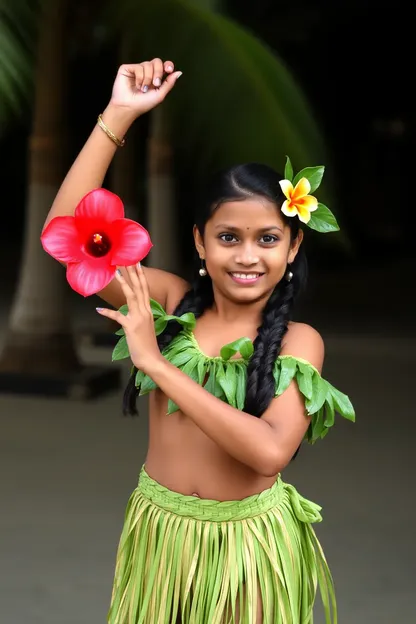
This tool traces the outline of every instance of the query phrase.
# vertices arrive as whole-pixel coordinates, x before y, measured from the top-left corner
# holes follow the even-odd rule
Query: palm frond
[[[167,102],[171,116],[174,143],[190,155],[194,163],[197,158],[201,172],[244,160],[261,160],[282,171],[287,153],[298,169],[306,165],[320,164],[325,154],[324,140],[300,86],[294,80],[282,61],[273,54],[251,34],[224,16],[208,10],[189,0],[154,0],[150,3],[138,3],[134,0],[124,0],[122,4],[122,28],[130,31],[132,51],[136,49],[138,59],[160,56],[172,59],[184,73],[181,83]]]
[[[0,0],[0,129],[4,128],[11,118],[21,113],[33,92],[33,68],[35,53],[35,44],[40,2],[36,0]]]

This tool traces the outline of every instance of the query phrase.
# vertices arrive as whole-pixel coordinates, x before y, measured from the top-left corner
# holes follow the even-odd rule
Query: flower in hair
[[[146,229],[134,221],[124,217],[124,207],[120,198],[106,189],[100,188],[91,191],[82,198],[75,210],[74,216],[59,216],[51,220],[41,235],[41,243],[46,252],[59,261],[64,262],[67,266],[67,280],[72,289],[86,297],[97,293],[107,286],[114,277],[117,266],[130,266],[138,263],[148,254],[152,246],[149,234]]]
[[[316,198],[310,194],[311,186],[308,180],[303,176],[294,187],[291,181],[285,179],[280,181],[280,185],[283,192],[287,199],[284,202],[281,208],[282,213],[289,217],[297,215],[302,222],[306,224],[310,221],[311,216],[311,212],[317,210],[318,202]]]
[[[311,193],[315,191],[320,185],[322,180],[325,168],[323,166],[313,167],[306,167],[294,176],[293,169],[290,159],[286,156],[286,162],[284,174],[285,178],[279,182],[281,188],[286,198],[282,205],[282,213],[289,217],[298,217],[300,221],[312,229],[325,233],[340,230],[335,217],[328,207],[318,201]]]

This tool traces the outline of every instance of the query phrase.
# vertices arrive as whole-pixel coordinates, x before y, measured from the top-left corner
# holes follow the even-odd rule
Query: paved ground
[[[144,457],[147,438],[146,418],[124,420],[120,414],[120,393],[114,393],[91,403],[37,399],[0,395],[0,470],[1,476],[0,545],[0,619],[2,624],[104,624],[111,588],[115,552],[127,499],[136,482],[138,471]],[[416,563],[413,481],[414,467],[415,421],[413,369],[416,363],[415,341],[408,332],[383,331],[359,336],[349,333],[344,326],[342,331],[323,332],[327,339],[327,357],[325,375],[353,398],[358,418],[356,425],[341,422],[325,440],[312,448],[306,447],[284,476],[304,495],[323,505],[324,523],[316,527],[332,568],[338,590],[340,624],[410,624],[416,621],[414,594]],[[86,361],[109,361],[109,351],[83,348],[82,352]],[[324,621],[318,608],[316,622],[320,624]],[[87,324],[86,311],[78,326]]]

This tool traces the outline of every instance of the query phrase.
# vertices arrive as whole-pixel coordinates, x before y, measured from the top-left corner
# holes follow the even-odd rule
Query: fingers
[[[179,71],[172,74],[168,75],[166,79],[163,83],[159,90],[161,94],[162,94],[164,98],[173,88],[175,86],[176,82],[178,79],[182,74],[183,73]]]
[[[144,274],[143,268],[142,267],[140,263],[139,263],[136,268],[136,274],[139,281],[140,282],[144,300],[146,304],[146,306],[150,311],[150,295],[147,280]]]
[[[146,312],[151,313],[150,296],[147,281],[140,263],[139,264],[127,267],[127,271],[133,291],[137,301],[138,307],[142,313]]]
[[[164,72],[164,66],[163,61],[159,58],[157,58],[153,60],[153,80],[152,82],[154,87],[159,88],[161,85],[163,80]]]
[[[169,74],[173,73],[174,69],[174,63],[171,61],[165,61],[164,65],[164,69],[167,74]]]
[[[103,308],[97,307],[96,309],[99,314],[108,318],[116,322],[123,327],[125,327],[126,321],[126,316],[119,312],[119,311]]]
[[[137,90],[143,93],[147,93],[151,87],[158,89],[168,81],[169,88],[165,87],[165,92],[168,93],[173,86],[171,79],[175,80],[182,74],[179,72],[175,72],[175,64],[171,61],[163,61],[159,58],[156,58],[152,61],[148,61],[131,65],[122,65],[119,71],[134,81],[135,86]],[[165,75],[168,77],[163,81]]]
[[[143,69],[143,77],[141,87],[141,91],[145,93],[146,92],[148,91],[153,81],[153,76],[154,72],[153,63],[151,62],[145,62],[141,64]]]
[[[126,299],[127,307],[128,305],[129,315],[133,314],[138,311],[138,302],[133,285],[130,282],[127,272],[125,268],[116,270],[116,278],[119,282]]]

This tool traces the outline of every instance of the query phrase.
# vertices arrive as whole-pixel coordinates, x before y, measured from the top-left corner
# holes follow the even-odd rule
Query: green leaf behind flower
[[[318,166],[314,167],[307,167],[298,172],[293,180],[294,187],[300,179],[304,177],[308,180],[311,186],[310,193],[314,192],[320,185],[324,174],[325,168],[324,166]]]
[[[311,218],[307,225],[312,229],[322,233],[327,233],[337,231],[340,229],[337,222],[335,217],[331,211],[322,203],[318,203],[318,207],[317,210],[311,213]]]
[[[292,182],[294,173],[292,164],[290,159],[289,156],[286,156],[286,162],[284,172],[284,178]]]

